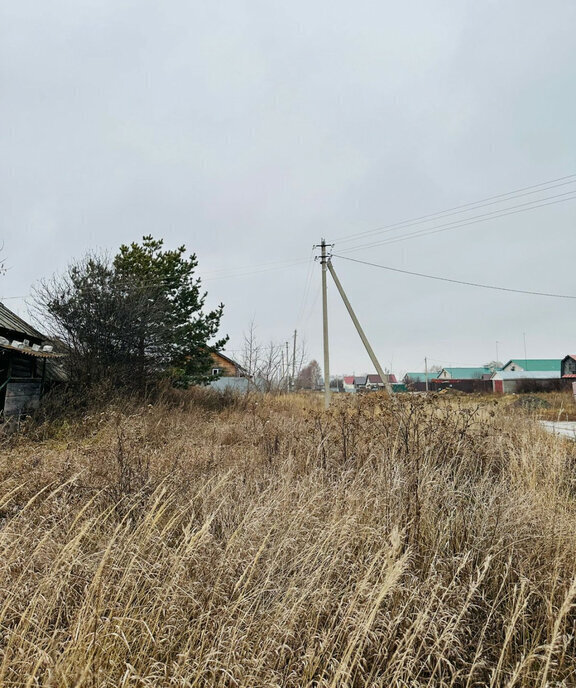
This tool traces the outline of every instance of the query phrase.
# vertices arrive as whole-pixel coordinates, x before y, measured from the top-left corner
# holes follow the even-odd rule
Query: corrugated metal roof
[[[45,340],[45,336],[10,310],[4,304],[0,303],[0,328],[4,328],[8,330],[20,333],[24,335],[38,339]]]
[[[28,355],[39,358],[50,358],[50,359],[63,357],[63,354],[56,353],[52,352],[47,352],[40,350],[35,350],[30,347],[18,347],[10,345],[4,344],[0,344],[0,349],[23,354]]]
[[[502,371],[497,371],[492,375],[491,379],[502,380],[535,379],[559,379],[561,376],[559,371],[514,371],[500,370]]]
[[[452,377],[452,379],[481,379],[483,375],[491,374],[493,370],[487,367],[481,366],[483,367],[453,367],[443,368],[443,371],[447,371]]]
[[[425,372],[409,372],[405,374],[404,379],[405,381],[408,377],[410,381],[415,382],[425,382],[427,376],[429,381],[438,377],[438,371],[430,371],[426,374]]]
[[[561,359],[525,359],[519,358],[517,359],[512,359],[506,363],[502,368],[505,369],[512,365],[519,367],[526,371],[560,371],[561,367]]]

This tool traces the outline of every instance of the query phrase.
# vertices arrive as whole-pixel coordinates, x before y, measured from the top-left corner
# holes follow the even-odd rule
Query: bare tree
[[[251,321],[248,329],[244,334],[243,348],[240,362],[247,372],[255,387],[268,392],[285,391],[289,388],[294,390],[294,382],[291,378],[291,372],[293,368],[297,370],[301,368],[305,355],[305,342],[300,343],[296,351],[296,361],[291,360],[295,352],[289,352],[289,356],[286,360],[285,351],[285,344],[276,343],[272,341],[265,345],[258,340],[255,322]]]
[[[299,371],[296,382],[297,389],[315,390],[321,388],[322,384],[322,371],[320,366],[316,360],[312,360]]]

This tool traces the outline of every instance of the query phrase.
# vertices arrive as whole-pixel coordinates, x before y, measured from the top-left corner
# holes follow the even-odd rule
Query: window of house
[[[222,371],[218,368],[213,368],[212,371],[212,375],[219,375],[221,372]]]

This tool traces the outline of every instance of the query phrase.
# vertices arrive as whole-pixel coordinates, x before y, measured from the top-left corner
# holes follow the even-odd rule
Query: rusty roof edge
[[[0,344],[0,349],[11,351],[15,351],[27,355],[29,355],[40,358],[61,358],[66,355],[60,353],[43,351],[39,350],[35,350],[30,347],[17,347],[10,345]]]

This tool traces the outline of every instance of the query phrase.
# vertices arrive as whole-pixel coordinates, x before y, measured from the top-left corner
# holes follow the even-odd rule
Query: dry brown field
[[[535,412],[519,408],[509,400],[431,396],[338,398],[327,413],[317,397],[252,397],[224,401],[198,390],[150,405],[116,403],[79,418],[25,425],[20,432],[3,437],[0,454],[0,686],[103,687],[179,686],[243,688],[304,687],[535,687],[576,685],[576,446],[546,433],[537,424]],[[564,396],[553,408],[572,403]]]

